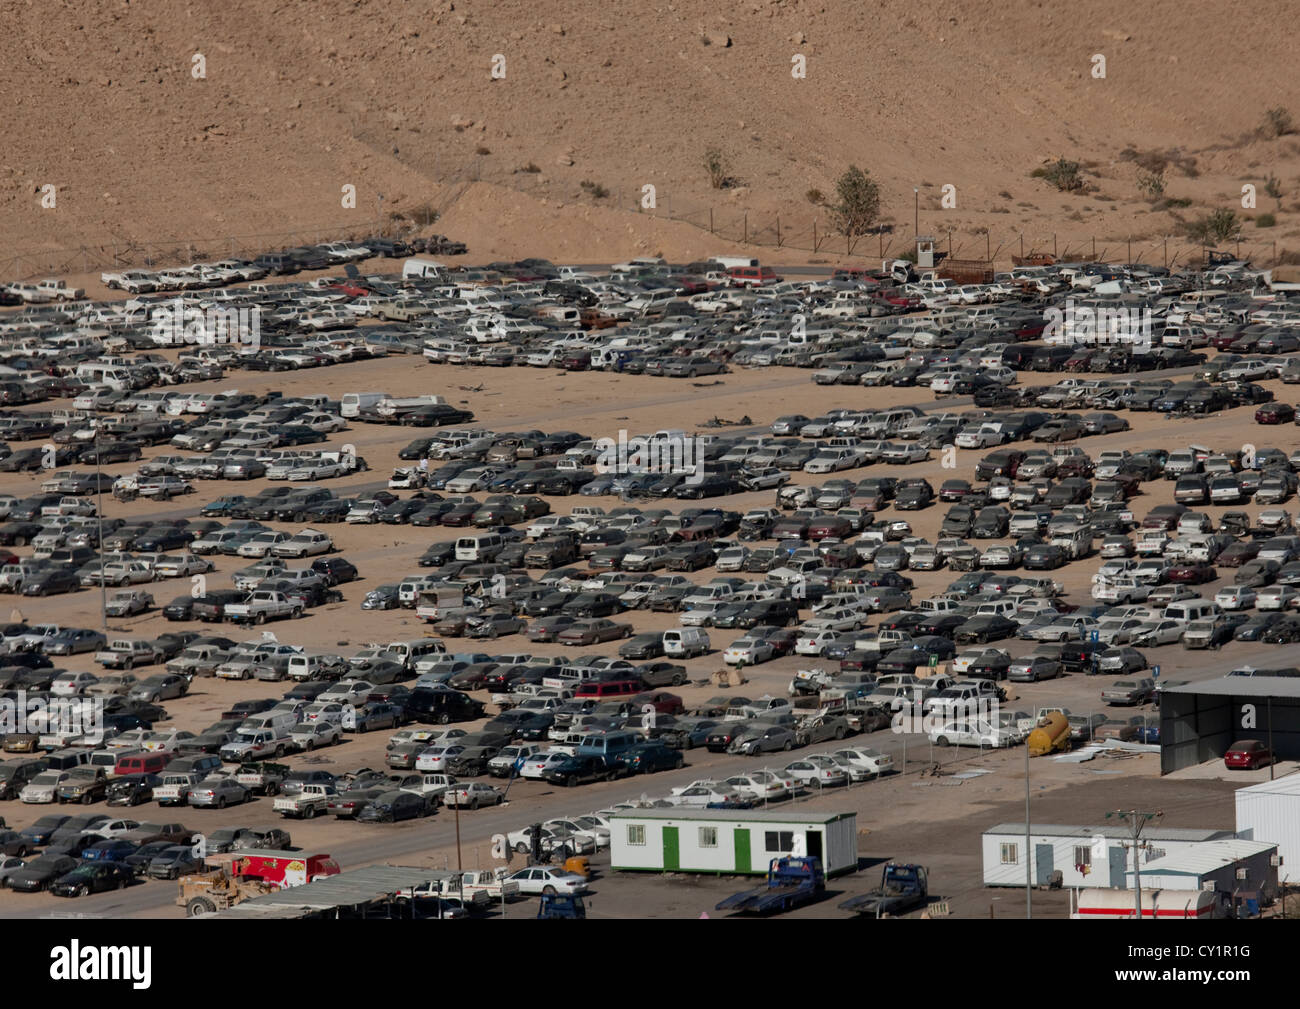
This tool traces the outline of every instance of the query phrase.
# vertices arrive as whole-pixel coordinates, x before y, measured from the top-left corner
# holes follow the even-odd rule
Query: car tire
[[[514,851],[519,854],[524,855],[529,854],[529,845],[523,842],[520,842],[515,845]]]
[[[947,747],[951,745],[949,739],[945,736],[940,736],[936,742],[939,746],[943,747]]]
[[[215,803],[215,807],[220,810],[224,809],[227,804],[226,797],[222,796],[217,799]]]

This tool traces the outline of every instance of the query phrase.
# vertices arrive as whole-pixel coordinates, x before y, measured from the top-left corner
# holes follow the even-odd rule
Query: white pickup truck
[[[49,300],[62,301],[83,299],[85,295],[84,289],[76,288],[69,288],[64,280],[56,279],[46,279],[37,282],[35,286],[37,290],[45,294]]]
[[[259,729],[251,731],[236,730],[235,739],[221,748],[220,755],[224,762],[239,763],[262,760],[269,757],[280,758],[292,744],[292,738],[285,732],[276,732],[269,729]]]
[[[282,796],[274,799],[273,810],[285,817],[312,819],[319,814],[327,813],[329,802],[339,794],[333,785],[319,784],[308,784],[303,786],[302,791],[292,796]]]
[[[301,617],[303,610],[302,605],[281,592],[268,590],[254,590],[244,602],[227,604],[224,609],[224,617],[236,623],[249,622],[260,624],[269,619],[292,618]]]
[[[101,274],[101,282],[111,290],[122,289],[134,294],[151,292],[157,289],[157,283],[153,275],[142,271],[129,270],[117,272],[105,272]]]
[[[431,880],[431,893],[449,897],[459,897],[463,900],[477,904],[485,902],[499,902],[516,896],[520,893],[519,882],[506,878],[508,872],[502,868],[465,871],[446,879]]]
[[[108,648],[95,653],[93,661],[108,668],[120,668],[129,670],[135,665],[146,665],[158,662],[161,656],[158,648],[147,641],[139,639],[115,639],[109,643]]]

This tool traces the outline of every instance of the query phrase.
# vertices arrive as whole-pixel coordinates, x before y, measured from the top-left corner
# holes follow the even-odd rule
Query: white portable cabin
[[[1237,837],[1276,844],[1283,865],[1279,875],[1285,879],[1292,875],[1300,877],[1300,773],[1236,789],[1235,796]]]
[[[694,809],[657,807],[622,811],[611,816],[611,863],[614,870],[765,875],[772,859],[796,853],[820,858],[827,876],[854,871],[858,868],[856,813]]]
[[[1047,885],[1055,871],[1061,872],[1061,885],[1066,888],[1099,887],[1127,888],[1132,856],[1123,847],[1128,835],[1126,825],[1116,822],[1098,826],[1031,824],[1029,843],[1033,886]],[[1024,887],[1026,881],[1026,836],[1024,823],[1002,823],[986,829],[981,839],[984,886]],[[1151,844],[1144,854],[1145,861],[1190,851],[1203,844],[1234,836],[1231,830],[1176,828],[1149,828],[1143,831],[1143,839]]]

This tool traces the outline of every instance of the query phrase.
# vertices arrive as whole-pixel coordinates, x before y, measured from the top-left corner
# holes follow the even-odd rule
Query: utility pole
[[[1147,843],[1140,840],[1142,830],[1148,822],[1163,816],[1163,811],[1147,812],[1132,810],[1116,810],[1106,814],[1107,819],[1114,817],[1122,820],[1127,818],[1131,835],[1131,842],[1124,846],[1132,849],[1133,855],[1134,889],[1135,909],[1137,920],[1142,920],[1141,884],[1139,852],[1149,847]]]
[[[106,584],[103,533],[103,518],[102,471],[100,459],[101,427],[97,422],[93,432],[96,466],[96,488],[97,500],[96,511],[100,582],[101,588],[101,617],[102,629],[106,642],[108,639],[108,631],[106,605]]]
[[[1031,851],[1030,805],[1029,752],[1029,747],[1025,744],[1025,870],[1026,892],[1026,919],[1032,919],[1032,884]]]
[[[919,237],[919,187],[914,187],[914,239]]]

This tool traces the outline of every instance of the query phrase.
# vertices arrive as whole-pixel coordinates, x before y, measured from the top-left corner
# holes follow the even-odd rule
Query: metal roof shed
[[[1160,692],[1160,710],[1161,770],[1162,774],[1222,757],[1227,748],[1239,739],[1258,739],[1269,744],[1280,759],[1300,759],[1300,678],[1260,675],[1248,676],[1233,675],[1166,688]]]
[[[1178,890],[1211,889],[1229,896],[1244,892],[1257,892],[1271,896],[1277,893],[1277,867],[1271,864],[1278,847],[1273,843],[1229,838],[1204,843],[1192,849],[1170,854],[1146,863],[1140,869],[1143,888]],[[1130,869],[1127,875],[1131,887],[1133,874]]]
[[[226,910],[202,917],[223,918],[297,918],[362,906],[390,898],[400,890],[416,887],[435,879],[454,876],[452,872],[419,867],[391,866],[372,866],[337,874],[309,883],[253,898]]]
[[[771,859],[790,854],[819,856],[827,876],[858,869],[856,812],[768,811],[686,809],[674,807],[626,810],[610,816],[612,869],[727,874],[766,874]]]

